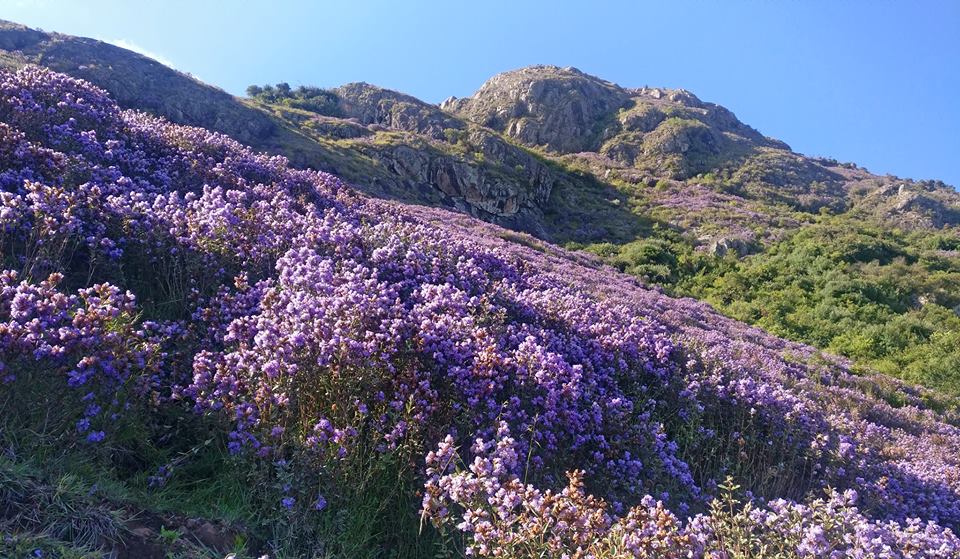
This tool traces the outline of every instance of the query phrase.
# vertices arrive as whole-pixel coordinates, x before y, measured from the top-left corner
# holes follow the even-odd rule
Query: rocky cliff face
[[[404,94],[363,83],[353,83],[328,91],[337,101],[327,115],[314,114],[275,103],[258,105],[301,133],[348,156],[339,163],[319,157],[315,163],[322,168],[337,172],[371,193],[401,200],[451,207],[489,221],[546,237],[551,236],[544,224],[542,214],[553,189],[564,175],[535,153],[510,143],[494,132]]]
[[[407,95],[363,83],[346,84],[331,91],[337,98],[337,111],[345,121],[366,125],[374,134],[354,143],[353,147],[394,172],[401,182],[381,181],[397,198],[404,198],[403,192],[418,185],[433,185],[436,202],[445,201],[463,211],[502,224],[507,223],[524,230],[546,234],[539,222],[539,215],[559,177],[541,158],[504,140],[497,134]],[[385,131],[408,133],[417,135],[404,141],[404,137],[376,135]]]
[[[561,175],[533,155],[517,149],[485,131],[474,129],[465,131],[455,143],[380,132],[373,136],[348,142],[347,148],[368,158],[377,166],[389,171],[389,175],[380,177],[371,187],[379,194],[402,200],[414,200],[435,205],[451,206],[485,220],[543,236],[549,236],[542,223],[542,211]]]

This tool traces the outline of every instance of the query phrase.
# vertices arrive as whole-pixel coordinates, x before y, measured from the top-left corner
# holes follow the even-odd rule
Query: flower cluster
[[[458,468],[458,457],[451,436],[441,442],[437,451],[428,453],[423,514],[437,523],[448,521],[452,505],[464,510],[455,526],[470,536],[467,555],[507,557],[567,556],[573,558],[604,557],[682,557],[696,546],[683,531],[682,523],[658,501],[647,495],[621,518],[615,518],[606,502],[586,493],[583,472],[576,469],[568,474],[568,485],[559,491],[543,490],[522,482],[515,474],[520,457],[517,453],[516,441],[507,434],[503,425],[498,442],[475,441],[472,449],[475,459],[464,469]]]
[[[424,484],[423,515],[464,532],[470,550],[481,555],[696,556],[726,546],[721,518],[711,512],[722,478],[735,477],[760,505],[744,522],[756,541],[786,541],[800,556],[948,556],[960,547],[952,531],[960,527],[960,418],[924,407],[923,398],[903,385],[907,405],[894,407],[878,396],[878,383],[850,374],[846,363],[724,318],[702,303],[666,297],[588,259],[544,245],[537,250],[504,241],[494,227],[440,210],[410,207],[360,197],[329,174],[289,168],[284,159],[254,153],[226,137],[119,109],[104,92],[78,80],[32,67],[0,76],[0,278],[0,372],[13,387],[25,374],[61,378],[87,405],[76,426],[92,442],[109,434],[102,425],[127,399],[162,392],[197,411],[229,422],[231,449],[298,475],[284,475],[281,507],[324,509],[328,500],[315,494],[326,473],[357,451],[413,452]],[[820,498],[827,487],[859,492],[856,507]]]
[[[561,491],[541,490],[520,480],[511,471],[518,459],[512,439],[507,435],[494,445],[478,439],[471,451],[476,457],[468,466],[461,463],[451,437],[446,439],[429,455],[423,513],[439,525],[452,524],[468,535],[468,556],[528,558],[551,556],[580,558],[781,557],[870,557],[955,558],[960,550],[960,539],[950,530],[931,521],[909,518],[903,522],[873,520],[857,509],[858,492],[827,490],[825,498],[815,498],[805,505],[779,498],[757,507],[753,502],[741,503],[732,495],[737,486],[722,486],[722,495],[711,503],[709,514],[700,514],[684,522],[653,497],[647,496],[623,515],[612,515],[608,503],[585,492],[582,471],[571,472],[568,486]],[[460,511],[456,519],[451,519],[452,509]]]
[[[179,330],[174,324],[164,326],[150,322],[134,324],[135,302],[133,295],[107,283],[81,289],[74,295],[67,295],[56,289],[64,277],[56,272],[38,284],[19,280],[18,273],[8,270],[0,273],[0,342],[3,358],[0,362],[0,381],[7,385],[13,384],[21,373],[28,376],[20,382],[29,382],[36,375],[62,375],[67,386],[76,391],[83,408],[82,416],[76,421],[76,430],[91,442],[98,442],[106,436],[103,428],[117,419],[128,403],[123,399],[132,391],[142,396],[154,390],[162,357],[159,349],[165,340],[178,338]]]

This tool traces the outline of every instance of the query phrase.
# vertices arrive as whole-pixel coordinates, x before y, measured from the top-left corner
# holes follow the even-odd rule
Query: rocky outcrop
[[[396,174],[416,183],[433,184],[456,205],[473,213],[498,218],[508,218],[518,213],[522,208],[531,209],[543,201],[543,193],[549,193],[549,185],[543,185],[539,188],[521,188],[523,182],[514,177],[497,175],[478,165],[471,164],[460,158],[414,149],[408,146],[400,145],[389,151],[380,152],[378,156],[393,169]]]
[[[706,247],[709,253],[719,256],[724,256],[731,253],[739,257],[749,254],[755,250],[756,246],[752,239],[735,237],[722,237],[715,239],[711,239]]]
[[[564,174],[530,151],[507,141],[497,133],[407,95],[364,83],[351,83],[325,92],[336,104],[327,114],[312,114],[307,110],[258,101],[288,123],[321,142],[334,141],[347,160],[336,160],[320,155],[313,163],[317,167],[337,173],[360,188],[374,194],[406,201],[451,207],[492,222],[550,238],[542,223],[543,208],[547,206],[552,190]]]
[[[875,216],[899,227],[907,229],[941,228],[960,225],[960,194],[940,181],[914,181],[886,177],[868,179],[857,184],[866,184],[870,189],[866,195],[856,203],[856,208],[867,211]]]
[[[494,76],[484,84],[473,97],[464,99],[449,99],[441,105],[443,109],[505,134],[527,145],[542,147],[552,152],[567,153],[596,150],[604,134],[603,125],[618,110],[630,102],[630,95],[620,87],[572,68],[562,68],[551,66],[532,66]]]
[[[300,125],[315,132],[319,135],[333,139],[351,139],[365,137],[374,134],[373,126],[361,124],[358,118],[338,118],[322,116],[316,116],[300,121]]]
[[[688,91],[680,89],[650,88],[626,89],[574,69],[549,66],[533,66],[500,74],[487,81],[472,97],[464,99],[450,98],[441,105],[442,109],[498,131],[524,144],[560,154],[595,151],[618,163],[639,169],[647,174],[677,179],[686,179],[719,169],[733,170],[759,149],[790,150],[786,144],[766,137],[738,120],[732,112],[716,104],[704,102]]]
[[[338,99],[338,108],[344,116],[354,118],[364,124],[376,124],[395,130],[415,132],[436,139],[444,139],[446,129],[464,129],[464,122],[445,113],[436,106],[425,103],[411,96],[364,83],[350,83],[332,90]]]
[[[349,150],[363,155],[376,168],[389,171],[385,176],[379,176],[373,185],[378,194],[398,199],[452,207],[488,221],[548,238],[550,234],[543,226],[542,211],[548,204],[551,192],[563,175],[533,154],[503,141],[499,136],[479,127],[464,124],[464,129],[454,143],[445,140],[425,140],[422,136],[415,139],[392,136],[387,132],[350,143]],[[361,175],[357,180],[365,181]]]

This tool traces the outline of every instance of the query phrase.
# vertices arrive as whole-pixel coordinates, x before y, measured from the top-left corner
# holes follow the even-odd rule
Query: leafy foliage
[[[246,92],[249,97],[268,103],[276,104],[308,111],[327,116],[336,116],[340,114],[338,96],[333,92],[313,86],[299,86],[295,89],[285,82],[274,85],[266,85],[262,86],[252,85],[247,88]]]
[[[956,310],[960,302],[960,253],[943,247],[957,242],[953,235],[929,236],[923,233],[904,233],[867,225],[846,217],[828,217],[760,253],[679,283],[683,291],[705,298],[736,318],[754,323],[776,334],[815,345],[846,356],[867,367],[948,392],[960,393],[960,320]]]

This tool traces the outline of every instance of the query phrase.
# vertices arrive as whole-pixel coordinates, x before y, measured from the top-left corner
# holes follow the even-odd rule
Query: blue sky
[[[450,1],[244,1],[0,0],[0,17],[52,31],[99,38],[142,51],[237,95],[249,84],[279,82],[333,86],[352,81],[366,81],[436,102],[451,95],[468,96],[487,78],[500,71],[537,63],[576,67],[622,85],[682,87],[733,110],[741,120],[807,154],[830,156],[860,164],[873,171],[915,178],[937,178],[960,187],[960,1],[695,1],[619,2],[507,1],[462,2]]]

